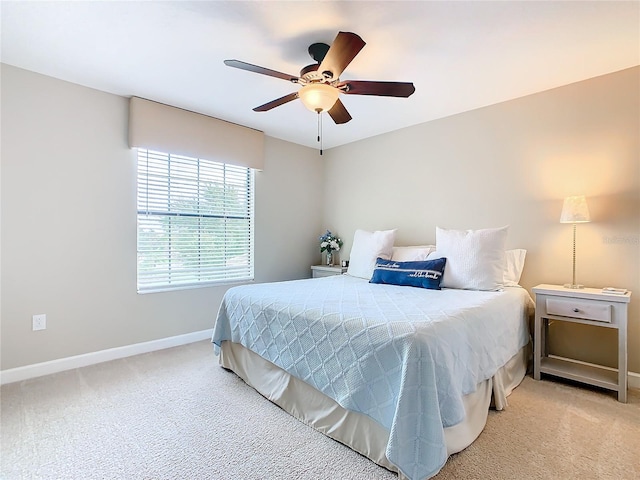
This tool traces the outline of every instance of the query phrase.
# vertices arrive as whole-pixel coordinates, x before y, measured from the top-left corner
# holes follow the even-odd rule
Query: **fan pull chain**
[[[322,110],[321,109],[317,109],[318,119],[318,131],[317,140],[320,144],[320,155],[323,155],[322,142],[322,123],[321,114]]]

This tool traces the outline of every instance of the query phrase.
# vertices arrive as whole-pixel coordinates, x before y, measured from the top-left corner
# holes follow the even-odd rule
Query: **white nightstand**
[[[347,271],[347,267],[342,267],[338,265],[331,266],[325,265],[315,265],[311,267],[311,274],[312,278],[316,278],[329,276],[336,275],[341,275]]]
[[[534,379],[539,380],[542,373],[548,374],[581,382],[616,391],[620,402],[627,402],[627,308],[630,301],[631,291],[624,295],[604,294],[601,289],[590,288],[572,289],[557,285],[540,284],[532,289],[536,296],[536,306],[534,340]],[[546,342],[548,335],[549,321],[564,321],[591,325],[618,330],[618,371],[596,365],[588,364],[549,355]]]

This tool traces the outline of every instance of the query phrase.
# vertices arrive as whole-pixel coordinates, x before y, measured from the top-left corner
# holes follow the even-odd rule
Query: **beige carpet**
[[[345,479],[350,480],[397,479],[396,475],[292,418],[217,364],[210,342],[197,343],[4,386],[1,391],[1,479]],[[629,404],[618,404],[613,394],[549,381],[538,382],[527,377],[510,397],[507,411],[490,413],[487,426],[476,442],[464,451],[452,457],[435,479],[640,479],[640,393],[631,391]]]

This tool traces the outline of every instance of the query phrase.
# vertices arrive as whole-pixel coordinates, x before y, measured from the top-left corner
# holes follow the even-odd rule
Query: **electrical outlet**
[[[32,320],[32,327],[33,331],[42,330],[46,329],[46,314],[40,314],[36,315],[33,315]]]

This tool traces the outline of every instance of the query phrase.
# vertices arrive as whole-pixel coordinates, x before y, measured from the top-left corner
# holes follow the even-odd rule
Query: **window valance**
[[[264,163],[264,132],[241,126],[201,114],[132,96],[130,100],[129,121],[129,146],[167,152],[262,170]]]

